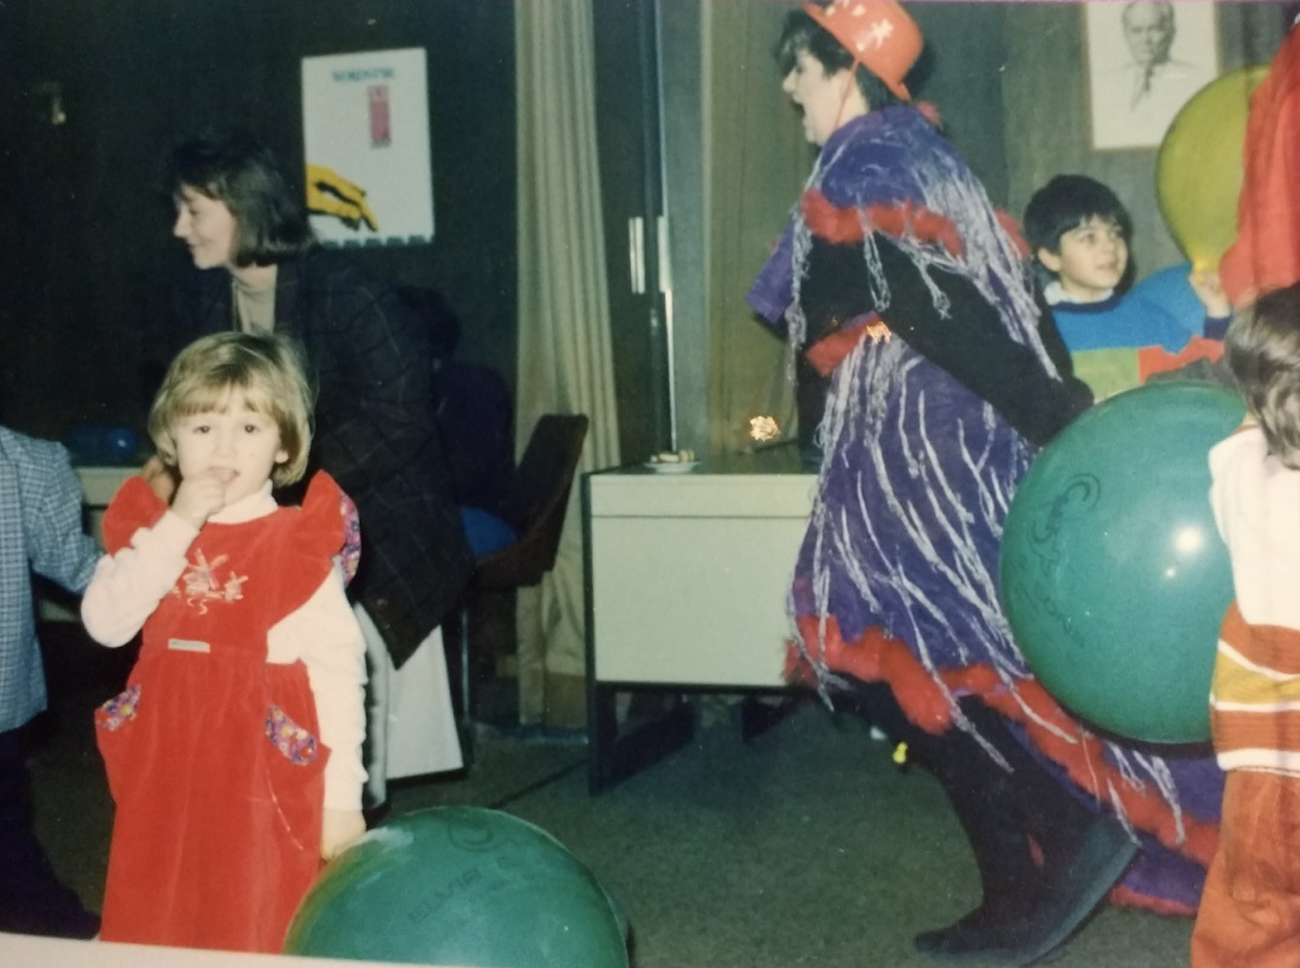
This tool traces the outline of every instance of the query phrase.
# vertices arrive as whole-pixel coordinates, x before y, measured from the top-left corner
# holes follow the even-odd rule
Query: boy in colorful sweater
[[[1192,940],[1193,968],[1273,968],[1300,964],[1300,706],[1300,599],[1296,585],[1300,569],[1300,284],[1271,292],[1235,318],[1226,335],[1226,359],[1248,402],[1250,413],[1242,428],[1210,451],[1211,499],[1218,528],[1229,549],[1235,596],[1222,624],[1210,696],[1212,736],[1218,761],[1227,774],[1218,847],[1207,878]]]
[[[1024,231],[1044,283],[1041,289],[1074,362],[1075,372],[1100,399],[1141,384],[1154,373],[1175,369],[1200,358],[1216,359],[1222,353],[1217,338],[1222,335],[1230,309],[1212,274],[1190,274],[1187,279],[1204,309],[1203,333],[1194,335],[1166,305],[1125,290],[1131,275],[1129,245],[1133,228],[1129,213],[1109,187],[1085,175],[1058,175],[1035,193],[1025,210]]]

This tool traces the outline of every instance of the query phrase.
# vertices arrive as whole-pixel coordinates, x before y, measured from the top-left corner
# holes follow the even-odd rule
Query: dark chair
[[[470,743],[474,720],[473,689],[474,676],[470,645],[470,613],[477,593],[494,590],[510,590],[537,585],[554,566],[570,496],[589,424],[586,415],[546,414],[538,419],[518,467],[519,484],[526,504],[525,524],[516,543],[502,550],[478,559],[461,608],[459,690],[459,714],[463,746]]]

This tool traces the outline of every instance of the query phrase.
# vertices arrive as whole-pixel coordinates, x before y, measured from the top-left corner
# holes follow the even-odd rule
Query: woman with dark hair
[[[393,670],[401,668],[455,606],[472,567],[438,434],[429,341],[423,326],[394,288],[341,253],[320,247],[314,239],[302,200],[272,150],[251,136],[235,135],[184,140],[170,149],[162,185],[175,202],[174,235],[187,245],[195,266],[178,289],[176,308],[182,343],[218,330],[275,331],[301,343],[317,389],[312,466],[326,470],[358,505],[363,545],[359,571],[349,588],[368,638],[380,711],[372,720],[370,792],[376,802],[385,798],[382,732],[387,723],[384,689],[387,657]],[[460,767],[458,750],[442,769]],[[454,748],[455,734],[441,740]]]
[[[1117,884],[1120,898],[1165,912],[1194,912],[1214,836],[1216,768],[1206,758],[1191,762],[1188,775],[1156,755],[1100,739],[1061,709],[1033,678],[1013,640],[999,601],[997,563],[1002,525],[1017,484],[1040,447],[1091,403],[1050,317],[1036,299],[1023,243],[927,111],[914,106],[903,80],[923,48],[919,29],[903,9],[889,0],[837,0],[827,5],[806,3],[788,16],[778,51],[784,90],[802,112],[805,133],[821,151],[790,225],[750,291],[750,304],[766,321],[785,331],[799,364],[805,418],[814,421],[821,468],[812,516],[796,566],[791,597],[797,631],[792,665],[827,698],[843,694],[940,781],[973,848],[984,901],[952,926],[917,935],[917,949],[941,960],[1030,964],[1059,946]]]

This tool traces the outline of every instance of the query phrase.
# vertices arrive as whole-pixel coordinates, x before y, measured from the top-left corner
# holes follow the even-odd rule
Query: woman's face
[[[800,50],[796,56],[795,65],[782,81],[782,89],[802,111],[805,134],[809,142],[821,146],[841,124],[865,112],[866,107],[849,70],[844,69],[832,74],[827,73],[823,64],[806,51]]]
[[[236,219],[224,202],[210,197],[189,186],[183,186],[176,198],[177,215],[172,234],[185,243],[196,266],[201,269],[229,267],[235,250],[238,227]]]

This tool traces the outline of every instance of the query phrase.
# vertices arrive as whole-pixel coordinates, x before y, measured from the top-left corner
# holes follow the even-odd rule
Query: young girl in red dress
[[[278,337],[225,332],[193,342],[173,363],[150,413],[149,428],[160,457],[180,480],[168,507],[142,478],[131,479],[117,493],[102,523],[106,550],[83,600],[83,620],[92,637],[108,646],[124,645],[143,629],[143,646],[124,692],[96,711],[97,736],[116,807],[102,925],[104,940],[245,951],[279,952],[292,915],[323,863],[365,832],[359,802],[365,777],[360,751],[364,733],[364,644],[335,559],[345,543],[339,487],[323,472],[312,477],[301,507],[278,507],[271,489],[303,478],[310,446],[311,392],[294,348]]]

